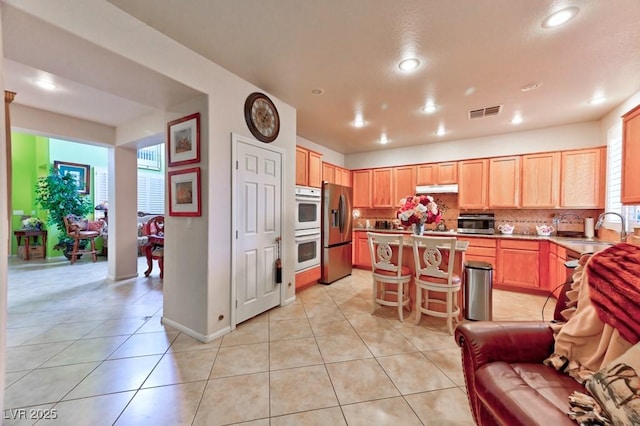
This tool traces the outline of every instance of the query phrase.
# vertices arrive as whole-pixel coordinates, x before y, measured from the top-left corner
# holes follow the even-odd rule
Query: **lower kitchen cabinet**
[[[500,240],[498,244],[499,248],[497,252],[497,262],[499,266],[499,274],[497,274],[497,283],[503,285],[530,288],[540,288],[540,274],[539,241],[513,240]]]
[[[572,273],[567,271],[565,264],[567,257],[567,251],[565,248],[553,243],[550,244],[549,259],[549,271],[548,290],[552,292],[556,298],[559,296],[562,286],[570,276]]]
[[[353,266],[364,269],[371,269],[371,259],[368,242],[367,231],[357,231],[353,233],[355,236],[353,240]]]
[[[465,254],[465,261],[478,261],[490,263],[493,267],[493,275],[492,277],[495,285],[496,279],[497,266],[496,263],[496,251],[497,241],[496,239],[476,237],[458,237],[458,240],[468,242],[469,245]]]
[[[305,288],[316,284],[321,277],[321,266],[316,266],[318,267],[311,268],[295,274],[295,288],[297,292]]]

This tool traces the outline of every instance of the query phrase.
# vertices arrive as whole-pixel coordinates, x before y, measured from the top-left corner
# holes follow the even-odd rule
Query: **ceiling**
[[[454,1],[428,0],[326,0],[319,2],[293,0],[245,1],[200,0],[109,0],[112,4],[297,109],[297,135],[344,154],[462,139],[599,119],[640,89],[640,0],[596,1],[528,0]],[[148,83],[147,71],[108,51],[90,55],[80,66],[56,59],[61,54],[38,54],[38,38],[46,37],[49,44],[54,34],[61,39],[55,45],[62,49],[70,42],[68,34],[45,25],[35,34],[26,33],[20,21],[30,18],[3,4],[3,33],[5,48],[5,80],[13,85],[32,72],[46,71],[67,78],[65,83],[77,90],[77,97],[67,99],[62,112],[114,126],[131,119],[147,108],[160,108],[165,103],[193,95],[193,90],[156,74]],[[22,84],[15,102],[60,111],[62,104],[49,101],[29,84]],[[569,6],[579,6],[579,13],[564,26],[547,29],[540,24],[549,14]],[[110,64],[108,79],[85,76],[89,69],[108,60],[124,66],[115,76]],[[409,55],[420,59],[420,66],[411,73],[400,72],[396,64]],[[468,111],[501,105],[498,115],[469,119]],[[367,123],[359,129],[351,125],[358,112]],[[430,115],[421,110],[430,99],[438,106]],[[589,99],[601,96],[606,100],[599,105],[588,104]],[[107,112],[115,101],[123,103],[116,113]],[[385,146],[377,142],[383,132],[390,141]],[[33,41],[33,49],[25,48],[22,36]],[[515,126],[511,121],[519,113],[523,122]],[[152,83],[158,96],[150,97],[148,89]],[[442,137],[434,133],[440,126],[447,131]],[[535,83],[540,87],[527,91],[521,90]]]

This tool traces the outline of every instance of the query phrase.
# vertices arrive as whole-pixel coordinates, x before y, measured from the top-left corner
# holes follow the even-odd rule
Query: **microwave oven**
[[[468,214],[460,215],[458,218],[458,226],[457,232],[471,234],[495,234],[495,216],[491,213],[480,213],[476,214],[470,213]]]

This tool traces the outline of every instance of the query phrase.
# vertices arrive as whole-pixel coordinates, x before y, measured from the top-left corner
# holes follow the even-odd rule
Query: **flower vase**
[[[422,236],[424,231],[424,223],[415,223],[414,226],[413,230],[415,235],[417,235]]]

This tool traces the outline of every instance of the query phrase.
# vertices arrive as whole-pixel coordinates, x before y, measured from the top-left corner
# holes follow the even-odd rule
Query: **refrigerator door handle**
[[[341,234],[344,233],[344,229],[345,213],[344,209],[345,209],[344,195],[342,193],[339,198],[339,205],[338,209],[339,213],[339,229]]]

